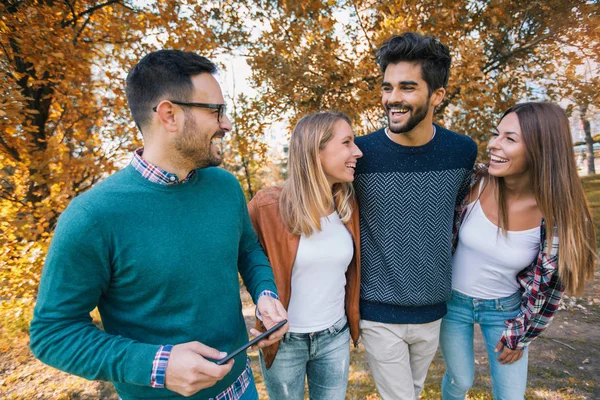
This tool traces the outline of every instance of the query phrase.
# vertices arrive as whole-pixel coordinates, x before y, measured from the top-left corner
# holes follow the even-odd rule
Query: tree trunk
[[[590,175],[595,174],[595,164],[593,144],[590,121],[586,118],[586,114],[588,106],[587,105],[580,105],[580,120],[584,129],[586,146],[586,155],[588,168],[587,169],[587,174]]]
[[[247,186],[248,196],[251,201],[254,196],[254,194],[252,186],[251,178],[251,174],[249,170],[248,161],[247,162],[243,156],[242,157],[242,162],[244,170]]]

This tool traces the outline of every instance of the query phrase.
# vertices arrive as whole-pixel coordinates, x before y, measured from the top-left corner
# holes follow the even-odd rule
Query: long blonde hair
[[[558,238],[560,246],[558,257],[558,272],[561,283],[569,293],[576,294],[582,293],[585,280],[593,278],[594,266],[596,258],[596,235],[586,197],[578,174],[572,145],[572,141],[568,118],[563,109],[552,103],[529,102],[514,105],[503,114],[502,118],[513,112],[517,114],[526,149],[527,163],[531,178],[535,197],[538,207],[546,222],[546,241],[551,249],[554,226],[558,231]],[[498,190],[499,226],[505,234],[508,226],[508,216],[504,178],[489,177],[494,182]]]
[[[339,120],[352,124],[346,115],[336,112],[320,112],[304,116],[296,125],[292,133],[289,147],[288,178],[283,185],[281,195],[279,200],[282,219],[292,234],[310,236],[315,230],[320,231],[321,227],[320,221],[321,217],[328,215],[333,205],[343,223],[350,219],[353,207],[353,189],[352,184],[347,182],[334,184],[332,188],[328,182],[320,161],[319,153],[334,136],[334,127]]]

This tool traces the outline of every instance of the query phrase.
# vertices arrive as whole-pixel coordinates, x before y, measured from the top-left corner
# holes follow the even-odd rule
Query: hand
[[[230,372],[234,363],[233,359],[220,366],[206,359],[207,358],[216,360],[221,359],[227,354],[196,341],[177,345],[172,348],[167,366],[165,377],[165,387],[172,391],[187,397],[192,395],[203,389],[213,386]]]
[[[495,348],[495,352],[503,351],[497,359],[501,364],[510,364],[515,362],[521,359],[524,351],[521,349],[513,350],[505,346],[503,342],[500,340]]]
[[[280,301],[272,297],[263,295],[258,299],[257,308],[261,315],[263,324],[267,330],[274,326],[279,322],[287,318],[287,313]],[[289,325],[287,322],[285,325],[269,336],[269,337],[258,342],[257,345],[260,348],[266,347],[278,342],[289,329]],[[261,332],[252,328],[250,331],[251,335],[258,336]]]

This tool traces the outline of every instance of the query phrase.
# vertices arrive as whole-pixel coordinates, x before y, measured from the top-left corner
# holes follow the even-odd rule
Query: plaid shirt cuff
[[[510,334],[505,331],[501,338],[502,343],[507,347],[512,350],[522,350],[526,348],[529,344],[529,342],[524,341],[521,336]]]
[[[150,387],[157,388],[165,388],[165,380],[166,370],[170,355],[173,345],[166,345],[160,347],[156,354],[153,364]]]
[[[279,298],[277,294],[276,293],[269,290],[265,290],[259,294],[258,298],[260,299],[260,297],[264,296],[268,296],[276,299],[279,300]]]
[[[259,294],[258,299],[259,299],[263,296],[268,296],[276,299],[279,300],[279,298],[277,294],[269,290],[265,290]],[[256,310],[256,318],[262,321],[262,317],[257,307]]]

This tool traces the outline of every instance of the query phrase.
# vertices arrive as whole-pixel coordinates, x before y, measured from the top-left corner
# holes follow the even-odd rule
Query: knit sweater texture
[[[153,361],[160,345],[198,341],[221,351],[230,352],[248,340],[239,292],[238,271],[255,302],[263,290],[276,291],[272,271],[254,232],[248,216],[245,199],[237,180],[229,173],[219,168],[199,169],[191,181],[180,185],[168,186],[151,183],[129,166],[73,200],[60,217],[45,263],[33,320],[30,329],[32,352],[42,361],[61,370],[92,380],[112,381],[122,400],[183,397],[169,390],[149,387]],[[214,397],[232,384],[246,367],[246,352],[236,356],[233,370],[214,386],[199,392],[189,399],[203,399]],[[104,331],[93,324],[89,314],[98,305]]]
[[[355,140],[364,155],[358,161],[354,184],[359,204],[361,239],[361,295],[360,310],[362,319],[379,322],[401,324],[419,324],[431,322],[442,318],[446,312],[446,304],[451,292],[451,278],[452,232],[456,205],[460,203],[466,194],[478,148],[472,139],[436,125],[436,133],[433,139],[424,145],[412,147],[399,145],[387,137],[384,128]]]

